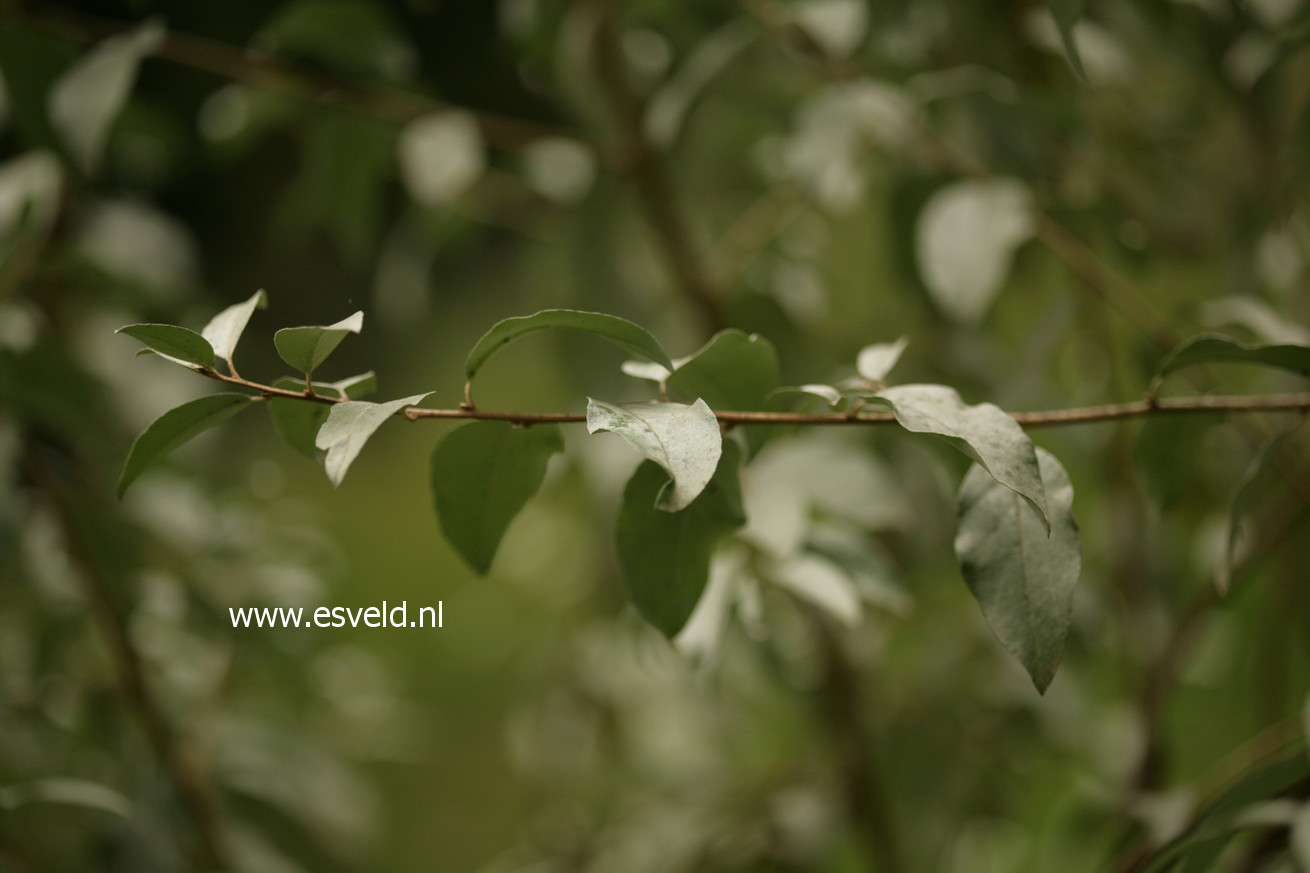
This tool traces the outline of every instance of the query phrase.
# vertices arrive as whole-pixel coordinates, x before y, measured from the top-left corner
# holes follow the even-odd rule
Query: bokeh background
[[[319,466],[289,451],[258,409],[194,440],[115,502],[112,485],[134,434],[167,408],[215,387],[112,333],[139,320],[201,326],[218,309],[268,289],[238,354],[244,375],[280,375],[272,331],[365,312],[365,330],[335,353],[325,376],[376,370],[384,399],[430,390],[444,407],[460,401],[463,354],[495,320],[554,306],[610,311],[647,325],[675,356],[693,352],[717,325],[759,332],[776,345],[788,385],[848,378],[863,345],[910,338],[896,381],[949,383],[967,399],[1025,411],[1139,398],[1168,347],[1203,328],[1261,341],[1306,342],[1310,279],[1310,6],[1300,0],[1095,0],[1072,29],[1077,71],[1051,9],[1037,2],[379,0],[2,2],[0,18],[0,871],[271,871],[1124,871],[1184,825],[1229,779],[1300,738],[1310,670],[1306,477],[1295,415],[1177,418],[1036,432],[1071,472],[1084,566],[1065,665],[1043,698],[990,635],[952,557],[956,487],[966,465],[946,448],[887,431],[781,434],[746,470],[748,511],[846,531],[868,558],[859,574],[753,574],[740,552],[731,602],[673,647],[629,607],[611,544],[621,486],[638,460],[616,440],[571,429],[542,491],[513,525],[488,578],[475,578],[442,539],[427,496],[427,455],[447,424],[389,423],[334,491]],[[529,337],[498,356],[479,378],[480,406],[580,411],[589,395],[622,402],[651,396],[605,345],[567,334]],[[443,630],[233,629],[228,606],[377,604],[445,605]],[[1269,436],[1291,428],[1281,473],[1251,500],[1233,593],[1219,599],[1213,585],[1234,492]],[[1287,822],[1233,843],[1218,869],[1299,870]],[[1296,390],[1292,375],[1219,368],[1167,392]]]

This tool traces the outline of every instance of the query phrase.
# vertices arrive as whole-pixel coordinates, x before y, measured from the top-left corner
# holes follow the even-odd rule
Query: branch
[[[564,136],[579,140],[578,135],[546,124],[458,106],[427,95],[409,91],[371,88],[343,80],[292,69],[222,42],[182,32],[169,31],[155,56],[172,63],[256,87],[274,88],[311,104],[330,106],[350,113],[402,126],[418,116],[437,111],[457,109],[474,115],[488,144],[511,151],[540,138]],[[72,10],[28,11],[11,12],[6,4],[0,7],[0,15],[25,27],[75,43],[91,44],[130,30],[128,24]]]
[[[1226,412],[1266,412],[1310,410],[1310,392],[1252,395],[1208,395],[1142,400],[1118,404],[1013,413],[1012,417],[1024,428],[1053,427],[1168,415]],[[783,426],[818,426],[887,425],[897,422],[893,413],[849,412],[811,413],[758,411],[715,411],[716,418],[724,425]],[[462,407],[436,409],[409,407],[397,413],[412,421],[423,419],[470,419],[504,421],[523,426],[553,423],[581,423],[586,421],[585,413],[504,411]],[[285,398],[325,404],[345,402],[342,398],[278,388],[196,366],[193,371],[212,379],[252,390],[265,398]]]

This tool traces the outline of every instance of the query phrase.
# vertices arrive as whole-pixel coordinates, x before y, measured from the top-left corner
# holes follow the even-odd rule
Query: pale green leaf
[[[508,318],[494,325],[477,343],[467,357],[465,364],[465,377],[471,379],[486,361],[505,345],[529,333],[546,329],[563,329],[583,332],[609,340],[629,352],[673,370],[673,364],[654,337],[646,330],[633,322],[609,314],[572,310],[554,309],[541,311],[529,316]]]
[[[945,439],[976,462],[1001,484],[1023,496],[1037,511],[1044,525],[1049,527],[1046,501],[1041,474],[1032,443],[1014,419],[994,404],[965,405],[954,389],[938,385],[915,384],[884,389],[875,396],[890,403],[899,423],[912,432],[935,434]]]
[[[175,362],[188,366],[198,366],[212,370],[215,360],[215,352],[209,341],[202,335],[183,327],[165,324],[134,324],[118,329],[116,333],[127,335],[144,343],[154,352]]]
[[[126,460],[117,488],[119,499],[146,468],[203,431],[230,417],[250,405],[254,398],[248,395],[233,393],[221,393],[196,399],[173,409],[158,418],[137,437]]]
[[[690,406],[676,403],[642,403],[617,406],[589,398],[587,412],[587,429],[593,434],[603,431],[617,434],[645,457],[662,467],[671,478],[670,486],[660,493],[659,508],[672,512],[684,509],[699,495],[713,476],[723,450],[723,442],[717,418],[704,401],[698,400]]]
[[[225,361],[231,366],[233,354],[243,332],[255,310],[267,308],[268,298],[264,291],[260,290],[245,301],[228,307],[213,317],[200,334],[211,344],[215,357]]]
[[[976,324],[986,312],[1005,281],[1016,250],[1033,236],[1035,229],[1033,198],[1024,183],[1011,179],[977,179],[951,183],[934,194],[924,207],[918,219],[915,237],[917,263],[924,282],[938,308],[952,319],[967,324]]]
[[[862,349],[857,356],[856,369],[861,378],[874,383],[882,383],[899,360],[908,343],[908,338],[902,337],[894,342],[870,345]]]
[[[349,333],[359,334],[362,329],[364,312],[360,311],[332,325],[285,328],[276,332],[274,342],[280,357],[297,372],[311,374],[335,349]]]
[[[961,487],[955,549],[966,581],[991,628],[1006,649],[1023,664],[1039,692],[1045,692],[1061,660],[1071,620],[1072,600],[1081,567],[1079,533],[1072,515],[1073,490],[1065,470],[1053,456],[1039,448],[1037,456],[1050,508],[1050,532],[1015,492],[1001,485],[979,465],[971,468]]]
[[[91,172],[98,164],[112,124],[125,104],[135,81],[140,62],[163,44],[166,30],[158,23],[151,20],[132,31],[111,37],[90,51],[53,84],[48,99],[49,118],[82,169]]]
[[[645,619],[671,638],[686,624],[706,586],[712,553],[718,541],[744,523],[738,475],[739,451],[733,442],[725,444],[719,466],[710,483],[691,504],[678,513],[661,512],[655,505],[667,482],[667,472],[650,460],[640,465],[626,486],[617,526],[617,551],[624,578],[635,606]]]
[[[339,485],[350,466],[374,432],[388,419],[406,407],[417,404],[432,392],[425,393],[383,403],[372,403],[364,401],[346,401],[332,405],[328,418],[318,432],[315,442],[315,447],[326,452],[324,466],[330,481],[335,485]]]
[[[551,456],[563,450],[563,440],[557,425],[539,425],[527,428],[516,427],[507,422],[475,421],[451,431],[436,447],[431,457],[430,480],[436,512],[446,537],[476,572],[484,576],[489,570],[501,539],[518,513],[539,488]]]

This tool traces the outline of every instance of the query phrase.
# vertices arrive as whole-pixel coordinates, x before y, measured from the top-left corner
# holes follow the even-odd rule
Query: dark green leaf
[[[1216,585],[1220,594],[1226,594],[1232,583],[1238,539],[1243,521],[1271,487],[1283,480],[1275,463],[1278,453],[1291,436],[1290,432],[1284,432],[1269,441],[1252,461],[1245,473],[1231,503],[1225,548],[1216,576]]]
[[[772,344],[759,336],[732,329],[719,332],[703,347],[683,363],[679,364],[665,382],[673,398],[689,402],[700,398],[713,409],[730,410],[758,410],[764,408],[769,394],[780,386],[778,358]]]
[[[274,340],[278,352],[282,359],[299,373],[311,374],[335,349],[349,333],[359,334],[362,329],[363,315],[360,311],[332,325],[285,328],[276,332]]]
[[[640,465],[626,487],[617,525],[617,545],[620,564],[635,606],[648,621],[669,637],[675,636],[689,618],[706,585],[711,555],[718,540],[745,523],[738,478],[739,451],[733,442],[725,443],[719,466],[709,485],[688,507],[674,514],[656,509],[657,498],[668,485],[668,474],[651,460]]]
[[[689,406],[675,403],[642,403],[617,406],[589,398],[587,413],[588,433],[611,432],[621,437],[646,458],[660,465],[671,478],[669,486],[659,497],[660,508],[673,512],[684,509],[697,497],[715,473],[723,446],[721,430],[715,415],[701,399]]]
[[[1089,84],[1075,37],[1075,27],[1083,11],[1085,0],[1048,0],[1050,10],[1055,21],[1068,62],[1078,81],[1084,84]]]
[[[165,324],[136,324],[120,328],[117,333],[128,335],[144,343],[153,351],[171,360],[189,366],[194,365],[212,369],[215,361],[215,352],[209,341],[200,334],[183,327]]]
[[[269,299],[264,291],[260,290],[245,301],[230,306],[215,316],[202,331],[202,335],[212,346],[215,357],[226,361],[230,367],[235,349],[245,328],[255,309],[266,309]]]
[[[899,423],[909,431],[939,435],[976,462],[999,483],[1023,496],[1037,511],[1045,528],[1050,527],[1042,477],[1032,443],[1014,419],[993,404],[965,405],[955,390],[941,385],[906,385],[886,389],[873,396],[890,403]]]
[[[429,392],[383,403],[373,403],[362,401],[346,401],[331,406],[328,418],[316,435],[315,447],[326,452],[324,463],[327,475],[334,485],[339,485],[348,469],[371,436],[385,421],[406,407],[414,405],[427,397]]]
[[[436,447],[431,457],[430,478],[436,512],[447,539],[479,575],[487,574],[500,542],[515,517],[541,485],[550,456],[563,450],[563,439],[557,426],[545,424],[522,429],[505,422],[475,421],[451,431]]]
[[[1216,334],[1205,334],[1188,339],[1168,354],[1160,366],[1157,381],[1180,369],[1194,365],[1214,363],[1229,363],[1255,365],[1288,370],[1303,376],[1310,376],[1310,347],[1290,344],[1245,344],[1231,338]]]
[[[117,490],[119,498],[147,467],[203,431],[230,417],[248,406],[253,400],[252,396],[235,393],[221,393],[193,400],[165,413],[140,434],[131,448],[119,481]]]
[[[999,641],[1024,665],[1040,693],[1046,690],[1060,662],[1070,623],[1073,592],[1080,572],[1079,532],[1072,516],[1073,490],[1065,470],[1051,454],[1038,448],[1037,457],[1050,506],[1050,536],[1039,518],[1015,491],[1001,485],[980,466],[971,468],[960,489],[958,529],[954,547],[967,583]]]
[[[318,456],[315,442],[318,431],[327,419],[330,409],[327,404],[305,400],[277,397],[271,397],[267,402],[276,432],[289,447],[311,460],[316,460]],[[282,378],[274,382],[274,387],[298,391],[303,391],[304,381]],[[322,390],[325,386],[315,385],[316,390],[322,393],[329,393]]]
[[[477,343],[467,357],[465,364],[465,377],[471,379],[486,361],[503,346],[528,333],[546,329],[562,329],[580,331],[609,340],[631,353],[673,369],[673,364],[654,337],[642,327],[625,319],[602,313],[560,309],[541,311],[529,316],[508,318],[494,325]]]

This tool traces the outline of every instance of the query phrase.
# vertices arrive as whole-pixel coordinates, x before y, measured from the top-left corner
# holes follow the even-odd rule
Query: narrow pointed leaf
[[[117,491],[120,499],[131,484],[152,464],[203,431],[230,417],[250,405],[255,399],[248,395],[233,393],[221,393],[196,399],[173,409],[158,418],[137,437],[126,460],[118,485]]]
[[[899,360],[908,343],[908,337],[902,337],[894,342],[870,345],[861,350],[857,358],[856,369],[862,378],[875,383],[882,383]]]
[[[326,451],[324,466],[330,481],[335,485],[339,485],[353,462],[374,432],[388,419],[406,407],[416,405],[432,392],[425,393],[383,403],[372,403],[364,401],[347,401],[332,405],[327,419],[318,432],[315,443],[316,448]]]
[[[1038,448],[1037,455],[1050,504],[1050,536],[1037,517],[1015,492],[1002,486],[980,466],[971,467],[960,489],[958,531],[954,546],[964,576],[987,621],[1004,647],[1025,667],[1038,691],[1045,692],[1060,663],[1071,619],[1072,599],[1081,566],[1079,533],[1072,515],[1073,490],[1065,470],[1051,454]]]
[[[277,331],[274,337],[275,346],[283,361],[300,373],[312,373],[335,349],[349,333],[359,334],[362,329],[363,315],[361,310],[334,324],[326,326],[311,326],[287,328]]]
[[[1269,489],[1278,483],[1282,478],[1275,463],[1276,455],[1291,436],[1291,432],[1284,432],[1270,440],[1261,450],[1246,470],[1234,496],[1230,507],[1225,546],[1215,578],[1216,588],[1221,595],[1226,594],[1231,586],[1236,560],[1237,547],[1243,523]]]
[[[1310,346],[1287,344],[1245,344],[1231,338],[1216,334],[1204,334],[1189,339],[1174,349],[1161,363],[1157,379],[1161,379],[1178,370],[1194,365],[1216,363],[1248,364],[1287,370],[1303,376],[1310,376]]]
[[[505,345],[526,334],[545,329],[561,329],[579,331],[609,340],[632,354],[659,364],[672,371],[674,365],[653,335],[635,323],[610,314],[562,309],[542,310],[530,316],[508,318],[494,325],[477,343],[467,357],[465,364],[465,377],[471,379],[486,361]]]
[[[480,576],[488,573],[498,546],[513,520],[540,487],[550,457],[564,449],[559,427],[545,424],[522,429],[505,422],[475,421],[451,431],[436,447],[431,458],[430,477],[435,509],[447,539]]]
[[[617,526],[617,551],[625,582],[634,604],[643,617],[671,639],[686,624],[706,586],[711,556],[718,541],[744,523],[738,474],[739,450],[731,441],[725,445],[719,465],[711,482],[687,508],[674,514],[656,509],[656,499],[668,483],[668,473],[651,460],[640,465],[626,486]]]
[[[899,423],[909,431],[939,435],[976,462],[999,483],[1023,496],[1036,510],[1044,527],[1050,527],[1042,478],[1032,443],[1015,420],[1001,409],[990,403],[967,406],[953,389],[938,385],[915,384],[884,389],[875,396],[890,403]]]
[[[233,354],[243,332],[255,310],[267,308],[268,298],[264,291],[260,290],[245,301],[228,307],[213,317],[202,331],[202,335],[212,346],[215,356],[231,365]]]
[[[1083,10],[1085,0],[1048,0],[1048,4],[1056,25],[1070,67],[1078,81],[1085,85],[1089,83],[1081,58],[1076,39],[1075,28]]]
[[[698,496],[713,476],[723,449],[721,431],[716,417],[702,399],[689,406],[675,403],[642,403],[617,406],[589,398],[587,413],[587,426],[590,434],[606,431],[617,434],[645,457],[662,467],[672,479],[668,488],[659,494],[659,508],[672,512],[684,509]]]
[[[153,351],[169,359],[187,366],[200,366],[211,370],[215,361],[215,352],[209,341],[202,335],[183,327],[165,324],[134,324],[119,329],[116,333],[127,335],[144,343]]]

